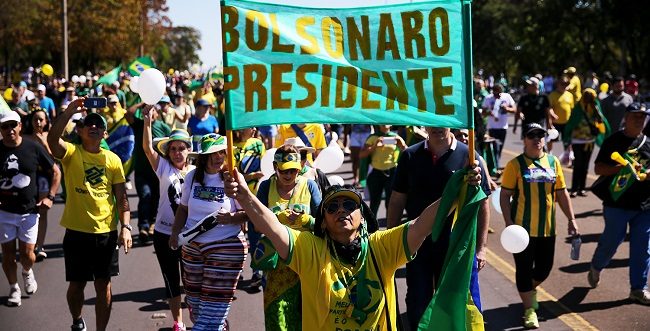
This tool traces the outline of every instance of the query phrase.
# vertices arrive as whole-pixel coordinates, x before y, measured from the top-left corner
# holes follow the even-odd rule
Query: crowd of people
[[[47,214],[62,185],[60,198],[66,201],[60,224],[66,229],[63,244],[72,330],[87,330],[82,311],[86,283],[92,280],[98,298],[95,304],[97,330],[105,330],[111,314],[111,277],[119,274],[118,245],[128,254],[135,238],[144,246],[153,242],[175,330],[186,330],[181,307],[184,298],[194,330],[227,330],[227,316],[250,252],[251,288],[262,289],[266,330],[324,329],[345,328],[396,330],[397,320],[394,276],[396,269],[406,264],[406,303],[409,328],[414,331],[440,283],[453,222],[446,222],[439,238],[433,242],[430,233],[446,186],[457,171],[467,167],[470,152],[465,131],[439,127],[410,127],[383,125],[292,124],[243,129],[233,132],[234,164],[228,162],[222,83],[188,73],[168,72],[167,92],[156,105],[145,105],[129,87],[130,76],[125,72],[112,84],[95,84],[98,78],[86,74],[83,82],[35,76],[12,85],[7,102],[10,109],[0,114],[0,162],[0,224],[3,268],[10,286],[8,305],[21,306],[22,291],[18,284],[16,256],[19,252],[25,293],[32,296],[38,288],[32,265],[48,256],[43,247],[48,221]],[[643,174],[650,157],[647,122],[650,111],[638,101],[639,86],[618,76],[600,84],[595,74],[583,82],[573,66],[559,76],[525,76],[525,94],[513,93],[504,76],[497,81],[476,76],[476,164],[470,166],[470,182],[489,196],[501,181],[500,201],[505,225],[522,225],[532,240],[523,252],[514,254],[517,288],[524,307],[524,327],[538,328],[536,289],[552,271],[556,233],[556,202],[568,220],[568,235],[580,235],[570,199],[588,195],[586,179],[595,143],[601,146],[594,168],[607,188],[624,167],[609,157],[615,151],[635,162],[635,171]],[[625,234],[627,222],[631,229],[630,299],[650,306],[647,284],[650,231],[650,192],[647,181],[632,182],[617,199],[602,193],[606,226],[591,263],[588,282],[594,288]],[[332,185],[314,161],[334,135],[352,161],[351,185]],[[490,215],[488,200],[481,201],[470,290],[472,302],[481,310],[478,276],[485,264]],[[502,166],[501,156],[512,117],[515,133],[520,121],[523,153]],[[132,145],[127,154],[108,135],[119,127],[130,128]],[[132,176],[138,196],[137,228],[131,225],[131,209],[126,195]],[[275,148],[272,174],[263,174],[261,160],[270,148]],[[106,97],[107,107],[88,109],[83,103],[90,97]],[[381,230],[376,216],[383,199],[386,207],[386,230]],[[566,185],[562,168],[573,167],[571,188]],[[563,144],[562,155],[554,156],[553,141]]]

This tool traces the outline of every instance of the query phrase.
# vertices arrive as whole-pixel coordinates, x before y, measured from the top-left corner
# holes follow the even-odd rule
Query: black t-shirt
[[[518,103],[518,106],[521,107],[521,111],[524,115],[524,119],[522,125],[523,126],[530,123],[538,123],[544,127],[546,126],[547,110],[550,106],[550,104],[547,95],[538,95],[528,94],[521,97]]]
[[[646,167],[650,167],[650,137],[643,136],[636,138],[627,137],[622,130],[613,134],[604,141],[601,147],[595,162],[599,162],[609,165],[616,165],[617,163],[611,159],[611,155],[615,150],[622,155],[632,149],[638,148],[638,162]],[[650,210],[650,178],[642,182],[636,182],[630,186],[616,202],[608,195],[609,198],[603,201],[603,205],[613,207],[634,210]],[[606,181],[609,185],[615,176],[608,176]],[[643,142],[643,137],[647,138]]]
[[[442,196],[445,187],[449,179],[455,171],[464,168],[467,163],[469,151],[467,145],[456,141],[456,148],[448,150],[445,154],[438,158],[434,166],[431,150],[425,149],[425,140],[408,148],[400,155],[393,184],[393,190],[397,192],[407,194],[406,209],[408,219],[412,220],[420,215],[425,208]],[[490,191],[486,177],[483,176],[481,186],[487,195]],[[482,170],[484,165],[479,161]],[[475,159],[480,160],[477,153]]]
[[[18,214],[37,213],[36,203],[38,196],[37,178],[36,175],[39,166],[44,170],[52,169],[54,162],[43,146],[33,141],[23,138],[21,144],[16,147],[8,147],[0,142],[0,160],[1,164],[0,173],[0,209],[7,212]]]

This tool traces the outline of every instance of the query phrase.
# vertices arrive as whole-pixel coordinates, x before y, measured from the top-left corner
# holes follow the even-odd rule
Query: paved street
[[[567,222],[563,215],[558,215],[555,263],[551,275],[539,291],[541,330],[647,330],[650,320],[648,307],[633,304],[627,299],[629,292],[628,270],[629,246],[627,242],[621,246],[610,266],[603,272],[600,288],[593,290],[589,288],[586,278],[589,262],[603,227],[602,212],[599,201],[591,194],[585,198],[572,199],[581,230],[583,243],[580,261],[569,260],[569,244],[565,243]],[[136,247],[126,257],[121,251],[120,262],[121,275],[113,279],[113,309],[108,330],[169,330],[172,322],[165,303],[160,299],[164,294],[162,278],[151,246]],[[59,201],[50,212],[50,224],[46,242],[49,258],[34,267],[39,285],[38,292],[31,297],[24,296],[21,308],[11,308],[0,305],[1,330],[63,330],[69,328],[70,322],[65,296],[67,285],[64,279],[64,270],[61,245],[63,230],[58,224],[64,205]],[[501,248],[498,237],[503,227],[503,218],[493,210],[491,214],[494,233],[489,236],[489,264],[480,274],[481,290],[487,330],[522,330],[520,316],[523,312],[514,283],[513,257]],[[263,330],[262,294],[238,290],[229,318],[231,330]],[[91,329],[94,329],[94,291],[90,283],[86,290],[86,304],[83,315]],[[521,144],[511,132],[503,156],[503,164],[523,150]],[[401,268],[397,274],[401,311],[404,317],[405,271]],[[0,301],[3,305],[9,290],[4,273],[0,278]],[[350,181],[350,164],[346,163],[339,173],[346,181]],[[132,189],[131,207],[134,211],[138,203]],[[570,184],[571,169],[564,172]],[[385,210],[383,205],[378,217],[384,218]],[[247,267],[244,278],[250,278],[250,271]],[[596,178],[590,175],[589,183]]]

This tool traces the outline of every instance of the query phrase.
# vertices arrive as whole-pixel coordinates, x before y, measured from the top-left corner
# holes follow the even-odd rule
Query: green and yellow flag
[[[468,171],[464,169],[456,172],[447,183],[437,214],[432,234],[434,242],[439,237],[450,214],[455,209],[453,216],[453,226],[448,251],[445,260],[438,289],[422,317],[417,330],[441,330],[450,331],[483,330],[482,315],[474,305],[469,292],[470,280],[475,253],[477,222],[478,212],[481,202],[488,197],[479,186],[470,185],[465,181]]]
[[[133,76],[138,76],[145,70],[151,68],[155,68],[154,61],[150,58],[152,57],[144,56],[136,59],[132,62],[129,64],[128,69],[129,73]]]
[[[109,85],[113,84],[114,82],[118,81],[120,72],[122,67],[123,66],[119,65],[104,75],[96,81],[95,86],[102,84]]]

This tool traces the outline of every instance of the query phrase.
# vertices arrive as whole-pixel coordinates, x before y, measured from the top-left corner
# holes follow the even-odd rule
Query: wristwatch
[[[49,194],[45,197],[47,198],[52,201],[56,200],[55,199],[55,196],[51,194]]]
[[[129,231],[130,232],[131,232],[133,228],[132,227],[130,224],[123,224],[122,227],[122,229],[125,229]]]

